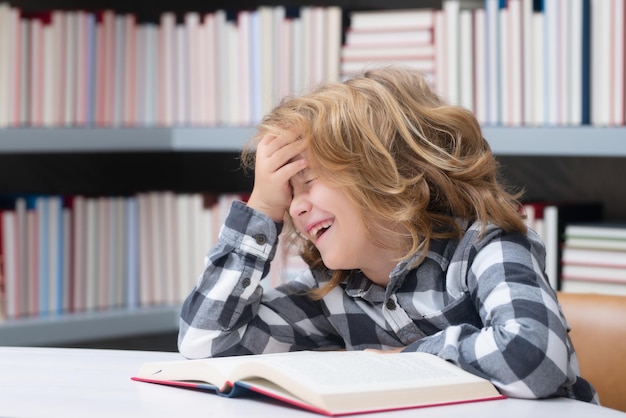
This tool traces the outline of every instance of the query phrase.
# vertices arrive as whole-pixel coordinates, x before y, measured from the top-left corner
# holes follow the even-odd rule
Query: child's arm
[[[446,359],[478,375],[488,378],[504,393],[512,397],[537,398],[554,395],[565,386],[574,382],[577,373],[571,361],[572,350],[567,334],[567,325],[559,310],[555,294],[543,276],[543,247],[535,237],[528,239],[520,234],[505,234],[501,231],[487,238],[470,253],[468,261],[467,282],[469,293],[484,325],[480,328],[467,324],[451,326],[436,334],[413,343],[405,350],[430,352]]]
[[[255,354],[271,351],[284,351],[325,347],[331,349],[340,348],[341,344],[338,340],[333,341],[333,330],[322,311],[319,302],[311,301],[305,294],[316,283],[310,273],[286,286],[281,286],[282,292],[273,290],[264,296],[260,282],[267,274],[276,250],[277,237],[280,232],[281,224],[273,222],[270,218],[240,202],[235,201],[221,231],[218,243],[207,255],[206,269],[193,290],[184,302],[181,314],[179,338],[179,350],[185,357],[192,358],[245,354]],[[308,321],[301,320],[310,317]]]

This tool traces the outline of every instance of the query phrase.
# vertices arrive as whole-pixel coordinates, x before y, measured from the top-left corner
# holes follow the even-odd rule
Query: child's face
[[[324,183],[310,168],[306,168],[291,178],[290,182],[293,192],[293,198],[289,209],[289,213],[297,230],[317,247],[326,266],[331,269],[336,270],[362,269],[364,271],[380,262],[380,249],[374,246],[366,236],[361,213],[341,189]]]

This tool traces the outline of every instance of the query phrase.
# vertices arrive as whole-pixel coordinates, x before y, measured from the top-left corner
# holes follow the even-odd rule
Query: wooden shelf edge
[[[105,339],[130,337],[168,332],[174,332],[178,329],[180,306],[163,306],[157,307],[130,309],[124,309],[55,315],[44,317],[17,319],[0,322],[0,346],[49,346],[68,343],[93,341]]]

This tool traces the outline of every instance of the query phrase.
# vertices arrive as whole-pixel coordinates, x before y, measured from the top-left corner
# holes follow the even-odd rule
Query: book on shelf
[[[472,11],[473,23],[472,41],[473,53],[474,92],[473,99],[473,106],[469,109],[473,109],[477,119],[483,126],[488,121],[487,106],[487,89],[488,81],[486,67],[486,18],[485,9],[479,8]]]
[[[350,13],[350,24],[345,33],[345,42],[341,49],[340,74],[344,79],[360,73],[365,70],[377,67],[393,65],[405,66],[417,69],[431,79],[435,77],[436,61],[435,40],[434,30],[437,11],[428,9],[408,10],[382,10],[354,11]]]
[[[565,228],[571,223],[601,220],[603,215],[603,205],[599,202],[571,202],[565,201],[561,202],[545,201],[529,201],[524,203],[524,210],[527,216],[526,221],[527,225],[535,230],[543,240],[546,250],[546,273],[551,284],[554,289],[560,289],[560,280],[562,267],[561,262],[563,247],[565,240]]]
[[[412,9],[374,10],[368,10],[352,11],[349,16],[351,29],[357,31],[366,31],[389,30],[389,28],[399,28],[432,27],[434,23],[434,14],[432,9],[428,8],[416,8]]]
[[[626,240],[615,240],[601,239],[581,237],[572,237],[567,239],[567,243],[568,247],[575,248],[586,248],[590,249],[611,250],[622,250],[626,251]]]
[[[599,281],[616,282],[626,284],[626,266],[612,265],[583,264],[564,262],[562,270],[562,280],[564,281],[570,279],[581,279],[594,281]]]
[[[626,223],[612,222],[595,222],[591,223],[570,224],[565,227],[565,242],[563,248],[562,265],[562,290],[573,292],[587,292],[621,294],[626,294]]]
[[[626,240],[626,222],[611,222],[605,221],[603,222],[575,223],[567,225],[564,232],[566,239],[577,238],[597,239],[614,240]]]
[[[619,267],[626,269],[626,250],[619,250],[601,249],[574,247],[568,244],[567,237],[566,239],[562,254],[562,262],[565,264],[574,264],[594,266]]]
[[[566,248],[575,248],[604,251],[607,254],[616,251],[626,251],[626,223],[602,221],[604,222],[582,223],[575,223],[567,225],[564,232],[566,244]]]
[[[333,416],[459,403],[500,399],[504,398],[489,380],[474,375],[436,356],[425,353],[407,353],[381,354],[365,351],[301,351],[297,352],[189,360],[143,363],[132,379],[136,381],[161,384],[185,388],[204,390],[228,397],[244,396],[251,393],[261,394],[307,410],[329,416]]]
[[[358,74],[364,70],[372,68],[389,66],[389,60],[384,59],[380,60],[374,59],[369,60],[358,60],[342,61],[341,72],[342,76],[348,76]],[[433,74],[435,69],[435,61],[431,58],[416,58],[414,59],[395,59],[393,64],[416,69],[425,74]]]
[[[371,47],[365,46],[345,45],[341,51],[341,61],[382,59],[393,60],[400,59],[402,60],[420,58],[434,58],[434,44],[418,44],[413,45],[401,46],[375,46]]]
[[[475,112],[484,125],[571,125],[624,126],[626,106],[624,20],[623,0],[581,0],[542,2],[531,0],[444,0],[441,8],[349,11],[345,23],[339,6],[260,6],[253,10],[235,10],[235,20],[222,9],[207,13],[189,12],[177,22],[171,12],[164,12],[156,23],[143,23],[130,14],[121,14],[113,10],[25,12],[0,2],[0,38],[9,40],[0,55],[0,126],[176,126],[183,125],[204,126],[254,124],[286,94],[297,93],[320,82],[340,80],[340,51],[354,48],[354,40],[364,36],[363,47],[381,42],[407,43],[412,33],[442,52],[435,74],[428,74],[437,92],[454,104],[460,104]],[[389,65],[398,58],[388,57]]]
[[[38,298],[39,274],[35,266],[38,264],[37,240],[34,236],[37,232],[34,225],[29,221],[34,213],[35,196],[26,194],[9,195],[0,195],[0,212],[2,220],[0,224],[0,274],[4,283],[4,307],[3,316],[7,318],[13,318],[30,314],[33,306],[32,300]]]
[[[0,208],[0,289],[0,301],[3,309],[0,313],[0,317],[16,317],[19,310],[19,301],[18,262],[16,261],[17,255],[15,250],[17,237],[16,230],[16,216],[14,212]]]
[[[346,45],[369,47],[389,45],[390,46],[404,46],[414,44],[428,44],[433,42],[433,37],[432,28],[424,28],[422,29],[392,30],[388,31],[375,31],[369,32],[348,30],[346,33]]]
[[[619,294],[626,294],[626,223],[604,222],[590,223],[575,223],[567,225],[564,232],[565,238],[562,255],[562,290],[573,292],[585,292]]]
[[[561,290],[562,292],[577,293],[594,293],[603,294],[626,295],[626,282],[617,282],[607,281],[591,280],[567,278],[567,280],[563,280]]]
[[[474,86],[475,72],[475,63],[474,38],[473,36],[475,28],[474,19],[474,10],[460,10],[459,15],[459,32],[460,36],[459,47],[459,68],[465,69],[459,72],[459,99],[458,104],[468,109],[474,109],[474,104],[475,90]]]
[[[43,316],[51,317],[71,313],[120,309],[133,309],[151,306],[180,304],[204,270],[204,258],[209,248],[215,244],[219,230],[233,200],[246,200],[247,193],[175,193],[171,191],[151,191],[125,196],[105,196],[22,194],[0,194],[0,245],[0,257],[4,257],[4,267],[0,271],[4,276],[6,298],[2,314],[9,319]],[[286,264],[293,271],[286,254],[280,257],[270,273],[274,278]],[[268,285],[275,286],[279,281],[269,281]]]

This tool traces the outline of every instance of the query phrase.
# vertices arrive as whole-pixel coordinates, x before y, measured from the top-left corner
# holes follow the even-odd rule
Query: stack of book
[[[401,65],[415,68],[432,77],[435,69],[435,47],[433,35],[436,11],[431,9],[419,8],[421,9],[353,11],[349,14],[350,24],[346,30],[345,43],[341,51],[341,66],[340,73],[343,78],[347,78],[361,72],[365,69],[379,66],[392,65]]]
[[[569,292],[583,292],[621,294],[626,294],[626,224],[603,222],[599,223],[571,224],[566,227],[562,261],[562,290]]]
[[[182,16],[165,10],[154,23],[139,22],[134,14],[105,9],[97,12],[78,10],[52,10],[39,13],[26,13],[0,0],[0,127],[96,126],[101,127],[136,126],[247,126],[256,123],[284,97],[323,82],[338,80],[341,39],[341,10],[338,6],[318,7],[261,6],[253,10],[242,10],[232,13],[221,10],[204,13],[189,11]]]
[[[39,195],[0,195],[0,318],[44,317],[72,313],[180,304],[191,290],[204,270],[204,259],[208,250],[216,243],[219,231],[234,200],[247,200],[247,193],[175,193],[171,191],[150,191],[127,196]],[[296,275],[305,268],[303,261],[287,247],[288,240],[281,239],[277,256],[267,279],[262,282],[264,287],[273,287]]]
[[[553,288],[558,290],[562,289],[562,261],[566,227],[572,224],[586,222],[597,222],[603,219],[603,204],[599,202],[567,201],[526,201],[522,208],[526,218],[526,223],[528,227],[533,229],[539,234],[545,245],[546,254],[545,269],[548,279]]]

